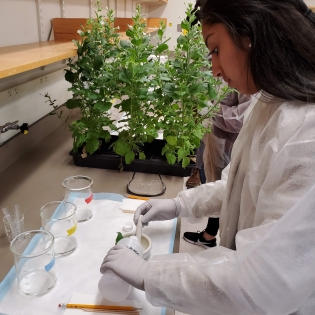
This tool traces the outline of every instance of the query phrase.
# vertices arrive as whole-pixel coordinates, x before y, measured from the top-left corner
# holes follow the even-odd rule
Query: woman
[[[253,94],[261,90],[262,94],[245,123],[233,148],[230,166],[225,169],[221,180],[181,192],[175,199],[151,200],[140,206],[135,215],[135,222],[143,214],[142,222],[171,219],[175,217],[189,217],[193,219],[215,215],[220,216],[221,245],[197,255],[181,254],[157,256],[147,263],[128,249],[116,245],[105,258],[100,271],[110,269],[136,287],[145,290],[147,300],[154,305],[165,306],[190,314],[273,314],[292,314],[296,315],[315,314],[315,274],[314,270],[315,252],[315,59],[314,53],[315,31],[315,14],[310,11],[303,1],[295,0],[282,1],[276,0],[203,0],[201,9],[202,29],[205,42],[212,55],[213,74],[222,77],[232,87],[245,94]]]

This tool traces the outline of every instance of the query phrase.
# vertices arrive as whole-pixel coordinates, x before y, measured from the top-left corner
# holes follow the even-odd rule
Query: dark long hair
[[[210,25],[218,23],[223,23],[237,46],[242,48],[242,39],[249,38],[252,44],[249,55],[248,65],[251,71],[255,85],[264,92],[288,100],[298,100],[306,102],[315,102],[315,15],[302,0],[202,0],[200,15],[202,23]]]

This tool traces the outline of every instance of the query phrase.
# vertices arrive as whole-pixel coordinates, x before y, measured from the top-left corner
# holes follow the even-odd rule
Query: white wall
[[[195,0],[185,0],[187,1],[179,0],[168,0],[168,4],[164,6],[153,5],[148,7],[148,16],[146,17],[156,18],[160,17],[167,18],[167,26],[166,35],[171,35],[171,39],[168,43],[170,50],[173,50],[176,45],[176,40],[178,36],[182,33],[177,31],[177,25],[181,23],[181,22],[185,17],[186,4],[190,3],[195,4]]]
[[[51,95],[52,99],[56,99],[56,105],[62,105],[67,99],[71,98],[71,94],[66,90],[71,85],[64,80],[64,70],[60,70],[30,81],[26,83],[2,92],[0,94],[0,125],[3,125],[8,122],[19,120],[19,126],[23,123],[27,123],[30,125],[43,117],[54,109],[45,102],[47,100],[43,95],[48,92]],[[0,145],[5,141],[21,131],[11,130],[5,133],[0,133]],[[56,124],[58,123],[56,118]]]

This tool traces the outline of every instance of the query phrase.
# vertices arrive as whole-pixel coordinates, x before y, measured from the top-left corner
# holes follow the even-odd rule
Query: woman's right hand
[[[177,200],[177,198],[172,199],[152,199],[140,205],[137,209],[135,213],[133,218],[135,225],[137,225],[139,217],[142,213],[142,222],[143,226],[147,226],[150,221],[160,221],[169,220],[178,217],[180,212],[180,204]]]

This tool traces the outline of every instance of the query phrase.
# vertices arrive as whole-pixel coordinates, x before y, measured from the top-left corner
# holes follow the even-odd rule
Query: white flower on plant
[[[80,36],[81,34],[82,36],[83,32],[82,30],[78,30],[77,32]]]
[[[105,21],[104,23],[104,20],[101,20],[100,23],[102,25],[104,25]]]
[[[131,29],[133,29],[133,26],[128,24],[128,28]]]
[[[117,27],[118,31],[120,28],[118,25]]]

